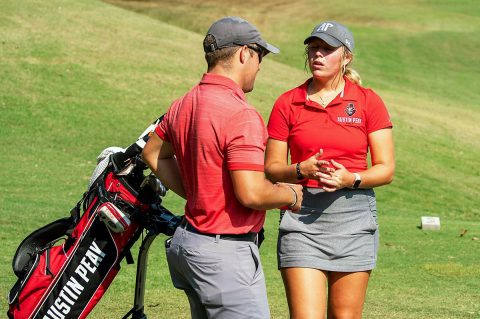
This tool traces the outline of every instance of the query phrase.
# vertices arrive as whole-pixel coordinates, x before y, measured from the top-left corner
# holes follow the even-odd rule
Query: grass
[[[270,42],[280,47],[283,54],[267,57],[249,99],[267,120],[273,102],[280,93],[304,81],[302,41],[318,21],[330,18],[346,23],[355,33],[357,54],[355,64],[367,84],[380,94],[389,108],[394,124],[397,165],[396,179],[392,185],[377,189],[381,237],[378,266],[370,282],[364,318],[480,318],[479,268],[480,234],[478,195],[480,191],[480,174],[477,166],[480,151],[478,59],[480,11],[473,1],[403,1],[400,7],[396,1],[362,1],[346,4],[300,0],[294,4],[270,0],[259,3],[247,0],[239,4],[233,1],[108,1],[128,10],[99,1],[52,0],[47,2],[32,0],[21,1],[5,0],[0,11],[0,139],[1,155],[0,238],[3,244],[0,253],[0,289],[3,296],[16,281],[9,265],[17,245],[31,231],[57,218],[65,216],[85,190],[98,152],[111,145],[125,146],[131,143],[151,121],[167,109],[171,101],[196,83],[205,69],[201,48],[202,36],[212,21],[224,15],[240,15],[255,23]],[[146,297],[148,318],[189,318],[188,305],[184,295],[172,287],[166,266],[162,237],[153,244],[150,255]],[[277,211],[270,211],[266,222],[267,239],[261,250],[273,318],[287,318],[288,311],[275,257]],[[120,318],[132,305],[135,267],[125,266],[92,314],[92,318]],[[441,232],[426,232],[417,228],[422,215],[441,216]],[[179,214],[184,203],[170,193],[164,203]],[[7,309],[6,299],[0,299],[0,313]]]

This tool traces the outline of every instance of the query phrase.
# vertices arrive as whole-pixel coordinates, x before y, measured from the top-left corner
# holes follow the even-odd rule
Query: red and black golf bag
[[[165,195],[166,189],[153,174],[145,176],[143,172],[147,168],[140,155],[151,129],[160,119],[146,130],[139,140],[125,150],[117,148],[107,148],[99,157],[99,162],[93,174],[87,191],[72,211],[70,217],[57,220],[35,231],[22,241],[16,252],[12,265],[18,280],[10,292],[8,316],[15,319],[28,318],[56,319],[63,318],[85,318],[100,300],[120,269],[120,262],[125,258],[129,264],[134,262],[129,250],[145,230],[147,234],[142,243],[138,260],[135,305],[125,317],[132,314],[134,318],[147,318],[143,313],[143,299],[148,248],[156,235],[161,233],[171,235],[181,220],[180,216],[175,216],[161,205],[161,196]]]

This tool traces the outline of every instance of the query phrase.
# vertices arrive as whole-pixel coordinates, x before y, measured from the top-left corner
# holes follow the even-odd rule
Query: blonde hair
[[[355,69],[347,67],[345,70],[344,75],[345,76],[352,82],[358,85],[362,85],[362,82],[361,77],[357,71]]]
[[[346,77],[352,82],[358,85],[361,85],[362,83],[361,77],[359,73],[354,69],[351,66],[354,56],[352,52],[348,50],[344,45],[343,47],[343,59],[350,58],[350,60],[347,64],[342,67],[342,75]]]

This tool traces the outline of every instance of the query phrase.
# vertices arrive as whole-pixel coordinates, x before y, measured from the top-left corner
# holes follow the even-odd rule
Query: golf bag
[[[125,258],[129,264],[134,262],[129,250],[144,231],[150,234],[148,243],[142,242],[137,271],[136,304],[129,314],[141,313],[139,317],[146,318],[143,314],[143,295],[148,247],[155,236],[160,233],[172,235],[182,218],[174,215],[161,205],[162,199],[167,190],[154,175],[144,175],[143,171],[147,168],[140,155],[144,145],[154,127],[161,118],[149,127],[136,142],[124,150],[117,148],[107,148],[99,157],[99,162],[92,176],[87,190],[77,205],[73,208],[69,217],[57,220],[35,231],[23,240],[17,250],[12,263],[13,270],[18,279],[8,296],[9,306],[8,317],[17,319],[28,318],[58,319],[63,318],[85,318],[100,300],[120,269],[120,262]]]

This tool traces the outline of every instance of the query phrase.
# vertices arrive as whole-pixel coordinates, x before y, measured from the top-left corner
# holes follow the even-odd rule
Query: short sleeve
[[[266,145],[267,133],[264,122],[260,115],[255,109],[245,109],[233,116],[230,120],[226,128],[226,151],[227,166],[229,170],[245,170],[264,171],[264,154]]]
[[[176,110],[178,107],[178,100],[174,101],[163,118],[157,125],[154,130],[157,135],[163,140],[169,142],[171,142],[169,129],[171,126],[171,122],[172,114],[177,111]]]
[[[367,109],[367,122],[366,120],[367,132],[368,134],[375,131],[386,128],[392,128],[393,126],[387,109],[384,103],[380,97],[372,91],[370,91],[368,96],[366,105]]]
[[[267,127],[269,137],[278,140],[287,142],[289,135],[289,125],[290,109],[287,103],[284,102],[281,96],[275,103],[271,112]]]
[[[170,142],[168,138],[167,139],[167,134],[166,127],[167,129],[166,121],[166,117],[164,117],[162,121],[156,125],[155,132],[162,140]]]

